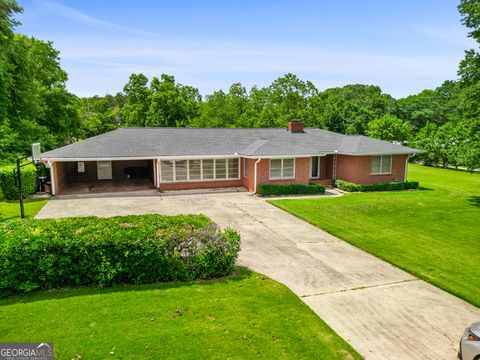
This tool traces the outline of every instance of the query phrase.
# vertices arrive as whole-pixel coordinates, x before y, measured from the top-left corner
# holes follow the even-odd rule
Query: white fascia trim
[[[42,158],[42,160],[46,160],[49,162],[55,161],[58,162],[68,162],[89,161],[113,161],[134,160],[154,160],[158,158],[156,157],[112,157],[108,157],[101,158],[103,157],[100,157],[96,158]]]
[[[349,153],[339,152],[338,155],[357,156],[383,156],[402,155],[409,155],[416,154],[415,152],[411,152],[393,153]]]
[[[179,156],[173,156],[175,155],[169,156],[162,156],[158,157],[158,160],[187,160],[208,159],[222,159],[239,158],[242,156],[237,154],[238,155],[233,154],[235,155],[199,155]]]
[[[170,160],[207,159],[217,159],[234,158],[238,158],[242,156],[238,155],[203,155],[181,156],[175,156],[160,156],[130,157],[109,157],[87,158],[42,158],[42,160],[64,162],[90,161],[111,161],[134,160]]]
[[[322,157],[328,155],[325,153],[321,154],[317,154],[303,155],[287,155],[267,156],[248,156],[240,155],[241,157],[249,159],[274,159],[293,158],[297,158],[316,157]]]

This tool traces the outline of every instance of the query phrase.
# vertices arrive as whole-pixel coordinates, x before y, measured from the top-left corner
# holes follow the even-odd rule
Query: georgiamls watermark
[[[53,343],[41,343],[37,342],[35,343],[0,343],[0,360],[53,360]]]

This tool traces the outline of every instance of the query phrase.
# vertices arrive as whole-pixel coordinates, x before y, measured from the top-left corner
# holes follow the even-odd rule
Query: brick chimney
[[[304,131],[304,124],[302,121],[294,119],[294,120],[289,121],[288,126],[288,131],[292,132],[293,133],[303,133]]]

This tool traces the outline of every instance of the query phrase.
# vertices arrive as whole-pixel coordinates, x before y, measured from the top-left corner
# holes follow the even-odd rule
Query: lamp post
[[[14,171],[14,175],[18,189],[19,195],[20,211],[22,220],[24,217],[25,219],[24,203],[23,198],[23,185],[22,181],[21,168],[30,164],[31,163],[23,164],[22,166],[21,162],[29,158],[29,156],[25,156],[27,157],[17,158],[16,163],[16,168]]]
[[[41,155],[40,148],[40,144],[35,142],[32,146],[32,156],[17,157],[16,162],[16,169],[14,169],[13,174],[16,184],[18,188],[21,218],[25,218],[24,204],[23,195],[23,186],[21,170],[22,167],[30,165],[30,162],[23,164],[21,162],[30,158],[31,158],[31,163],[35,165],[35,163],[39,160]]]

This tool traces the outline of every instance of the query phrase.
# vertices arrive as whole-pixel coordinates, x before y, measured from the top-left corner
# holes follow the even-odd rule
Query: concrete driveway
[[[341,336],[367,359],[455,359],[459,340],[464,328],[472,322],[480,320],[480,309],[473,306],[379,259],[364,252],[333,236],[246,193],[228,193],[190,194],[170,196],[135,196],[57,199],[51,201],[38,213],[38,218],[94,215],[101,216],[153,213],[166,214],[203,213],[221,225],[236,228],[242,234],[242,249],[239,259],[239,263],[285,284],[293,291]]]

